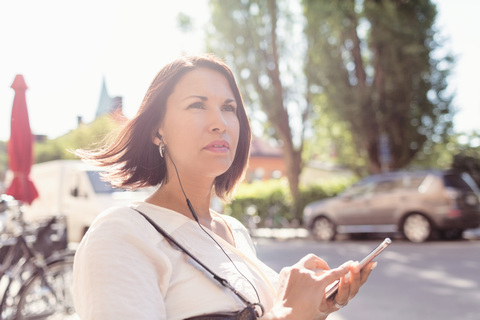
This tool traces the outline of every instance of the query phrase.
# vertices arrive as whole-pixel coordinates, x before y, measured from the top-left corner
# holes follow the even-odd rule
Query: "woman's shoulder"
[[[100,213],[95,219],[89,228],[89,231],[99,230],[106,231],[110,230],[115,231],[121,231],[126,229],[119,229],[118,226],[130,226],[125,230],[131,230],[135,227],[141,227],[142,223],[142,217],[136,212],[128,206],[116,206],[107,209]]]
[[[231,215],[222,214],[215,212],[215,214],[219,215],[228,225],[231,229],[244,231],[248,232],[246,228],[239,220],[234,217],[230,216]]]
[[[121,246],[122,243],[134,244],[138,246],[143,246],[146,244],[156,244],[164,238],[150,226],[148,221],[139,213],[129,206],[116,206],[105,210],[98,215],[88,229],[80,244],[81,247],[88,246],[88,247],[97,246],[105,248],[106,250],[115,248]]]
[[[90,239],[90,242],[97,241],[101,241],[105,243],[115,242],[122,239],[128,239],[143,242],[157,242],[163,240],[163,236],[157,231],[143,215],[147,216],[169,233],[174,233],[177,229],[181,229],[188,220],[183,216],[170,210],[143,202],[135,202],[127,206],[120,206],[112,207],[100,213],[93,222],[84,237],[84,239]]]
[[[113,260],[127,256],[134,257],[140,261],[145,261],[155,257],[161,260],[164,260],[162,251],[168,250],[169,246],[167,241],[154,228],[150,226],[148,221],[131,207],[126,206],[124,207],[112,207],[100,213],[94,221],[84,236],[77,248],[76,257],[76,261],[86,263],[89,261],[107,261],[106,256]]]
[[[92,224],[90,229],[105,228],[111,227],[113,229],[120,225],[128,226],[128,230],[135,230],[135,228],[140,228],[145,231],[145,226],[150,224],[143,215],[147,216],[166,229],[174,228],[183,223],[181,216],[170,210],[161,207],[150,205],[144,202],[135,202],[127,206],[116,206],[105,210],[98,215]]]
[[[240,221],[233,217],[228,215],[216,213],[225,221],[231,230],[233,234],[235,241],[237,249],[246,250],[250,250],[255,256],[256,254],[255,247],[251,238],[248,230]]]

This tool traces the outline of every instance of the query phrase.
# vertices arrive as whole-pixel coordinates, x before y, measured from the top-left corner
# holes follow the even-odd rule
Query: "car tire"
[[[334,224],[331,220],[327,218],[322,216],[323,217],[317,217],[313,222],[311,226],[311,232],[313,236],[316,240],[323,241],[331,241],[335,239],[336,233],[336,228]]]
[[[412,242],[417,243],[425,242],[431,236],[433,229],[432,225],[428,218],[423,215],[419,213],[414,213],[409,215],[404,219],[402,227],[403,233],[406,239]]]

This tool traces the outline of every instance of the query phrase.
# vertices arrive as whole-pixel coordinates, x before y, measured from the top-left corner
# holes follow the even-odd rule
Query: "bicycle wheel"
[[[16,311],[16,307],[18,303],[20,297],[18,294],[21,286],[20,282],[8,279],[9,280],[2,281],[2,291],[4,286],[5,287],[1,304],[0,309],[0,320],[8,320],[15,319]]]
[[[36,271],[33,265],[24,261],[18,265],[14,266],[13,270],[8,270],[8,274],[2,277],[0,283],[0,287],[3,294],[0,306],[0,320],[8,320],[15,319],[17,307],[20,299],[23,286],[28,280],[32,278]]]
[[[78,319],[75,313],[71,288],[73,275],[73,259],[69,258],[62,258],[62,259],[54,261],[47,265],[46,271],[44,276],[39,272],[35,273],[29,280],[27,280],[20,290],[20,298],[16,310],[16,315],[13,319],[19,320],[22,319],[28,320],[35,319]]]

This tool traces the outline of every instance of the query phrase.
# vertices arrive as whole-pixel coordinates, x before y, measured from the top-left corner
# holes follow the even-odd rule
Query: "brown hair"
[[[125,123],[118,134],[113,138],[113,142],[101,148],[89,151],[85,150],[76,150],[75,154],[79,156],[86,161],[107,168],[102,177],[116,187],[134,189],[162,184],[168,181],[168,175],[165,158],[160,157],[158,146],[153,143],[152,139],[165,116],[167,99],[182,76],[190,71],[201,67],[205,67],[219,72],[227,78],[236,100],[237,106],[237,115],[240,125],[239,139],[233,163],[226,172],[215,178],[214,184],[215,192],[219,198],[226,200],[233,191],[235,187],[243,178],[248,162],[251,134],[250,126],[241,95],[233,74],[229,67],[221,59],[209,54],[194,56],[184,56],[168,64],[161,69],[152,82],[136,115]]]

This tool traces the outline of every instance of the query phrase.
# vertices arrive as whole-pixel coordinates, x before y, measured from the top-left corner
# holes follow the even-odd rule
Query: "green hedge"
[[[236,218],[241,221],[247,226],[251,226],[253,219],[256,219],[256,227],[285,227],[292,223],[294,216],[294,202],[291,197],[286,180],[271,180],[267,181],[258,181],[248,184],[241,184],[235,194],[235,198],[230,204],[225,205],[224,212]],[[334,196],[353,183],[353,181],[348,179],[344,179],[336,181],[337,182],[320,185],[301,186],[296,207],[297,212],[302,213],[304,208],[308,203]]]

